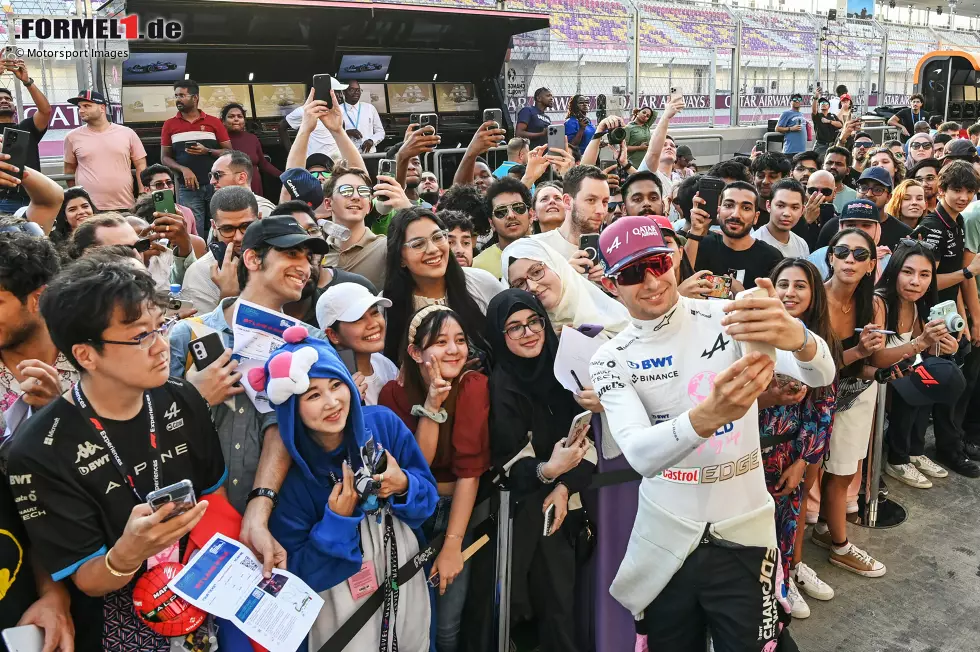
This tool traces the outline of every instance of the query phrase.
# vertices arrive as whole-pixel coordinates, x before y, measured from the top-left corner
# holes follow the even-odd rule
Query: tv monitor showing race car
[[[385,84],[373,84],[367,83],[359,85],[362,92],[360,101],[372,104],[380,114],[384,114],[388,113],[388,104],[386,99]]]
[[[246,117],[251,117],[250,112],[251,102],[247,84],[234,84],[230,85],[200,85],[199,109],[206,113],[220,118],[221,109],[228,103],[240,103],[246,110]]]
[[[433,89],[433,83],[399,83],[387,85],[390,113],[394,114],[417,113],[431,113],[436,111]]]
[[[177,114],[172,86],[167,85],[162,86],[123,86],[122,91],[123,118],[126,124],[135,123],[163,122]]]
[[[344,54],[341,60],[338,72],[338,78],[342,80],[383,80],[388,71],[391,55],[364,55]]]
[[[129,57],[123,64],[123,83],[143,84],[148,83],[167,82],[171,83],[183,79],[185,74],[187,53],[131,53]]]
[[[278,83],[274,84],[253,84],[252,89],[256,114],[256,118],[283,118],[305,102],[307,94],[306,85],[302,83]]]
[[[435,83],[437,112],[444,113],[478,111],[480,107],[476,94],[475,84],[467,83]]]

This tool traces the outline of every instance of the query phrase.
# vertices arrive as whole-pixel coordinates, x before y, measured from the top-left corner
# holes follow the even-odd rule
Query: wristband
[[[142,566],[142,563],[136,568],[131,571],[120,571],[115,569],[111,564],[109,556],[111,549],[104,554],[104,563],[107,570],[115,577],[130,577],[136,574]]]
[[[686,232],[682,235],[687,238],[698,242],[702,241],[704,236],[691,233],[692,232]]]
[[[536,469],[536,473],[538,480],[544,484],[552,484],[555,482],[555,478],[547,478],[543,473],[543,468],[546,464],[542,462],[537,465]]]
[[[412,415],[418,417],[425,417],[437,423],[441,424],[446,422],[448,418],[448,414],[445,408],[441,408],[437,411],[434,412],[427,409],[422,405],[417,404],[412,407],[411,412]]]
[[[808,343],[809,339],[809,331],[805,324],[804,324],[802,320],[798,319],[804,328],[804,341],[800,348],[793,351],[791,351],[795,354],[803,351],[806,347]]]
[[[591,140],[600,140],[609,132],[595,132]]]
[[[262,497],[269,498],[273,504],[273,508],[274,510],[278,503],[278,495],[276,491],[268,488],[254,488],[248,495],[246,501],[246,505],[254,498]]]

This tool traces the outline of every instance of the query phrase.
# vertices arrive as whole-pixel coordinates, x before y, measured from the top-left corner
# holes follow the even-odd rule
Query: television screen
[[[131,83],[138,84],[158,82],[169,83],[184,79],[187,53],[131,53],[129,57],[123,64],[123,83]]]
[[[338,73],[338,78],[345,81],[353,79],[362,80],[383,80],[388,71],[391,55],[360,55],[346,54],[342,57]]]
[[[248,85],[244,84],[236,84],[232,85],[200,85],[200,92],[199,109],[211,115],[220,117],[221,110],[226,104],[234,102],[242,104],[246,109],[247,117],[251,117],[251,106]]]
[[[433,85],[429,83],[405,83],[401,84],[387,84],[390,113],[431,113],[436,111],[433,91]]]
[[[307,93],[305,83],[279,83],[277,84],[252,84],[252,89],[255,106],[256,118],[284,117],[305,102]]]
[[[122,91],[123,118],[126,123],[162,122],[176,115],[177,111],[173,94],[173,89],[169,86],[123,86]]]
[[[361,101],[372,104],[380,114],[388,113],[388,103],[386,99],[385,84],[361,84],[360,87],[362,91]]]
[[[464,83],[439,83],[435,85],[436,91],[436,100],[437,112],[445,113],[472,111],[478,111],[479,107],[474,84]]]

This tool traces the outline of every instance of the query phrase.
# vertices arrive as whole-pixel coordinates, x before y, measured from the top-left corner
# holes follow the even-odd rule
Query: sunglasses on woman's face
[[[907,144],[910,150],[927,149],[931,150],[933,148],[933,144],[930,142],[918,141]]]
[[[627,286],[639,284],[643,282],[647,271],[652,272],[655,277],[660,277],[672,269],[673,262],[670,254],[661,254],[634,262],[624,267],[616,274],[610,276],[616,280],[618,285]]]
[[[838,245],[833,247],[832,251],[834,256],[841,261],[846,260],[851,254],[856,262],[863,262],[868,260],[871,256],[871,252],[869,249],[862,247],[851,248],[845,245]]]

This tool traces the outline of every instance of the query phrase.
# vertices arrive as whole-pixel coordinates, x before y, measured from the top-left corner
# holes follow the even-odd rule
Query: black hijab
[[[486,338],[495,352],[495,366],[508,373],[519,392],[541,399],[552,398],[557,391],[568,393],[566,389],[555,379],[553,367],[559,343],[546,310],[538,299],[528,292],[512,288],[499,293],[491,300],[487,308],[486,319],[487,329]],[[515,355],[507,346],[505,327],[507,320],[515,313],[524,309],[529,309],[536,313],[544,322],[545,343],[541,352],[536,358],[525,358]],[[496,353],[500,349],[499,358]]]

